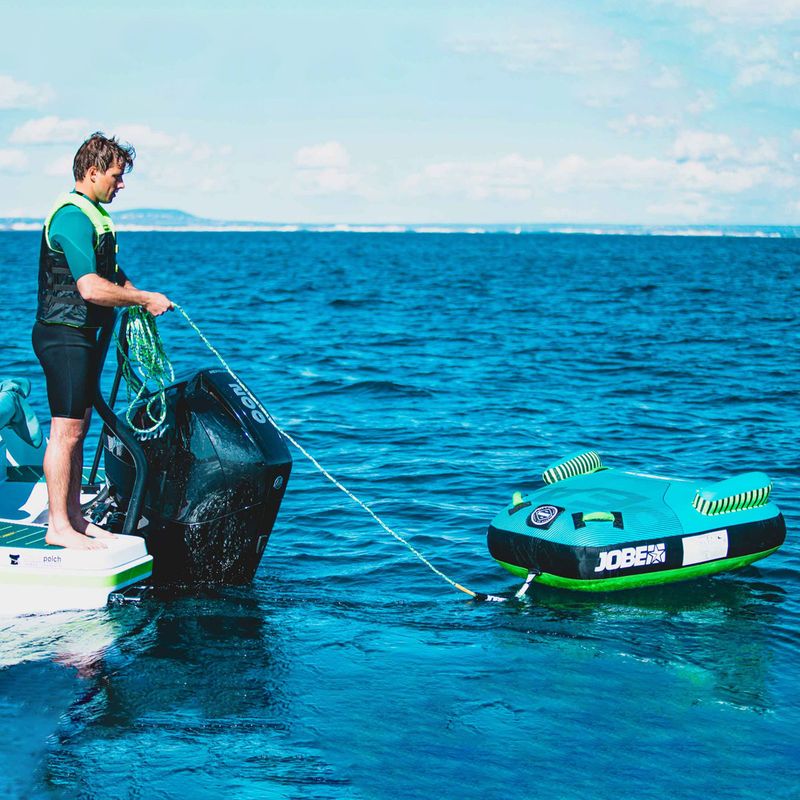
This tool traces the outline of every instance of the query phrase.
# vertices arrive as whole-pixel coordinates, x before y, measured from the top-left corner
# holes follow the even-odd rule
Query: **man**
[[[89,425],[99,363],[97,343],[98,329],[113,316],[112,307],[141,306],[156,317],[173,307],[166,295],[138,290],[116,263],[116,238],[113,223],[101,204],[109,204],[124,186],[123,175],[132,169],[135,149],[97,131],[79,147],[73,162],[75,189],[58,200],[45,222],[40,253],[37,319],[32,333],[33,348],[44,370],[52,422],[43,464],[49,500],[47,543],[77,549],[99,549],[107,546],[98,540],[112,535],[84,518],[80,505],[84,442]]]

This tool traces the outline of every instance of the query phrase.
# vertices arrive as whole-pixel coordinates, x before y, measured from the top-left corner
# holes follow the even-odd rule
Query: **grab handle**
[[[583,513],[582,520],[584,523],[589,522],[615,522],[615,515],[611,512],[595,511],[596,512]]]
[[[624,529],[622,512],[593,511],[595,512],[577,512],[572,514],[575,530],[585,527],[587,522],[611,522],[615,528]]]

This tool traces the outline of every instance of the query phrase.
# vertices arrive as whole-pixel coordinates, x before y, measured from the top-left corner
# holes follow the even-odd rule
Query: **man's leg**
[[[49,523],[45,541],[50,544],[79,549],[100,549],[106,546],[76,531],[70,520],[69,509],[70,488],[73,484],[73,463],[76,449],[82,449],[82,442],[85,435],[85,419],[73,419],[65,417],[53,417],[51,425],[50,436],[43,463],[48,492],[49,508]],[[80,487],[80,472],[78,472],[78,481]]]
[[[114,535],[86,519],[81,509],[80,497],[83,471],[84,443],[90,425],[92,409],[88,408],[82,420],[78,420],[82,423],[82,429],[80,441],[73,451],[71,466],[71,480],[68,498],[68,515],[73,529],[83,534],[100,538],[116,538]]]

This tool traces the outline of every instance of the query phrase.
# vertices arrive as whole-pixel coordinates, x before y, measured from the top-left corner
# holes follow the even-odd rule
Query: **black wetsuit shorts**
[[[32,342],[34,351],[42,366],[45,374],[50,411],[53,417],[63,417],[82,420],[87,409],[92,406],[96,386],[98,357],[97,328],[78,328],[61,324],[48,324],[36,321],[32,334]]]

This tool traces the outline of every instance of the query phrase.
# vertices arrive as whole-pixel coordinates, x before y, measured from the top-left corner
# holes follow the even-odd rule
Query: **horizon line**
[[[330,220],[317,222],[298,220],[249,220],[206,217],[173,208],[141,207],[121,210],[112,215],[121,218],[131,215],[155,216],[165,214],[187,218],[185,223],[166,224],[156,221],[128,222],[121,219],[117,226],[121,229],[133,229],[172,230],[192,228],[203,229],[229,229],[235,227],[252,229],[267,228],[287,231],[291,229],[346,228],[392,229],[396,232],[415,228],[470,229],[519,229],[518,232],[544,232],[552,228],[639,229],[707,229],[711,228],[749,230],[769,229],[800,230],[800,224],[768,222],[751,223],[713,221],[691,222],[684,221],[664,222],[608,222],[586,221],[530,222],[513,221],[493,222],[469,221],[465,222],[447,221],[360,221]],[[29,225],[43,225],[44,217],[21,215],[1,215],[0,220],[1,229],[27,229]]]

